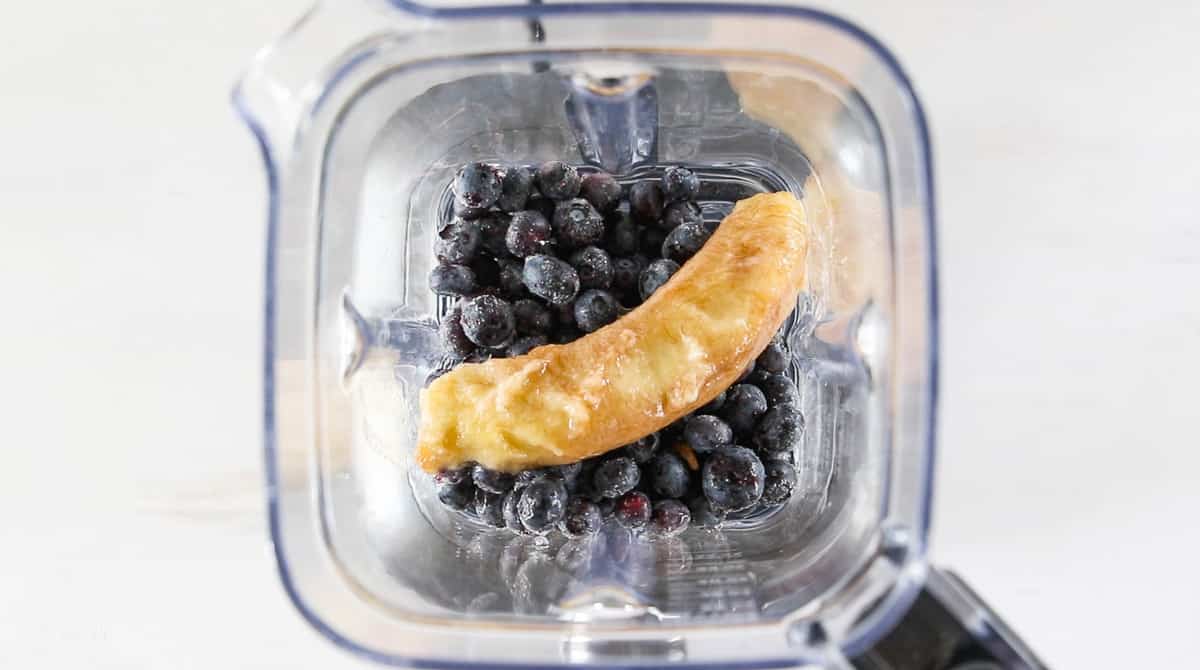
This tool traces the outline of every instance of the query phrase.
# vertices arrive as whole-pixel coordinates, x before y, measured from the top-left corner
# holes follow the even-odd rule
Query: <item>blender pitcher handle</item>
[[[934,670],[1044,670],[1048,668],[999,616],[957,575],[947,570],[931,568],[925,584],[912,607],[896,627],[867,651],[852,661],[857,670],[889,670],[915,668]]]

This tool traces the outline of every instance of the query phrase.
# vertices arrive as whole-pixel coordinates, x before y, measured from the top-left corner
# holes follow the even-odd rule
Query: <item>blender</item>
[[[474,5],[470,3],[348,0],[319,4],[256,58],[234,92],[235,105],[260,142],[269,184],[264,416],[269,525],[283,585],[301,614],[324,635],[353,652],[385,664],[421,667],[614,667],[1039,668],[1044,666],[959,578],[931,566],[926,553],[934,443],[937,337],[934,211],[928,131],[914,90],[893,56],[861,28],[819,11],[785,5],[648,2]],[[686,164],[702,177],[705,217],[721,217],[738,200],[756,192],[788,190],[799,196],[812,229],[808,287],[784,328],[808,429],[796,450],[797,492],[782,509],[669,538],[646,538],[610,529],[590,539],[530,538],[458,519],[437,504],[429,482],[412,464],[421,389],[442,358],[436,327],[448,304],[428,290],[433,240],[452,209],[448,186],[457,167],[471,161],[530,164],[548,159],[607,170],[626,184],[656,177],[665,165]]]

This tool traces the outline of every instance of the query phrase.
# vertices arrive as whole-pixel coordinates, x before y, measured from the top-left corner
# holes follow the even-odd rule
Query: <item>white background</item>
[[[171,2],[110,0],[88,3],[6,3],[0,11],[0,399],[0,667],[337,669],[367,666],[320,639],[295,613],[278,584],[265,539],[260,448],[260,378],[264,181],[255,146],[227,104],[231,82],[252,53],[300,15],[306,0]],[[894,48],[917,83],[933,123],[939,191],[944,347],[934,556],[969,579],[1053,667],[1061,668],[1188,667],[1183,640],[1193,638],[1196,619],[1200,446],[1196,425],[1200,355],[1200,83],[1200,6],[1193,2],[1092,3],[856,2],[836,6]]]

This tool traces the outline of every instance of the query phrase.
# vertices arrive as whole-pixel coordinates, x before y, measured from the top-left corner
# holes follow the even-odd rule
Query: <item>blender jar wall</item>
[[[646,14],[613,15],[599,8],[542,8],[546,42],[531,45],[524,10],[436,19],[365,6],[320,9],[257,65],[242,86],[239,100],[264,142],[273,183],[272,300],[268,305],[268,447],[273,529],[286,584],[309,619],[348,645],[381,658],[534,663],[605,659],[604,644],[671,637],[680,644],[653,647],[666,658],[697,663],[742,661],[750,639],[758,660],[812,658],[866,642],[904,603],[923,566],[931,384],[928,166],[923,127],[903,75],[870,38],[824,15],[781,8],[646,7]],[[579,156],[578,134],[560,105],[572,75],[596,70],[658,80],[657,160],[713,165],[734,163],[765,168],[787,188],[804,192],[806,212],[824,234],[822,322],[801,365],[817,427],[810,432],[811,452],[829,475],[818,500],[801,500],[757,527],[727,532],[752,581],[751,612],[723,605],[706,621],[657,596],[671,618],[598,620],[547,613],[523,617],[474,614],[467,624],[454,620],[483,593],[461,592],[504,577],[481,560],[504,550],[489,536],[450,525],[435,506],[421,506],[420,480],[406,476],[406,453],[415,431],[416,392],[436,348],[426,327],[437,308],[425,284],[440,192],[455,164],[472,159],[532,161]],[[659,584],[697,578],[704,560],[654,573]],[[296,65],[316,50],[328,60],[309,69]],[[727,82],[722,95],[709,95],[715,75]],[[732,617],[739,620],[736,645],[725,627]],[[700,551],[728,559],[725,545]]]

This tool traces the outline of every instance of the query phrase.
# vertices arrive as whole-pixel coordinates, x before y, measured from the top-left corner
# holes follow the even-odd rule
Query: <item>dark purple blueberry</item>
[[[475,346],[466,335],[461,325],[461,303],[453,306],[442,319],[439,324],[439,336],[443,347],[453,359],[460,360],[466,357],[475,350]]]
[[[619,315],[619,306],[612,294],[604,290],[588,289],[580,294],[574,304],[574,317],[579,328],[585,332],[593,332],[616,320]]]
[[[475,493],[475,486],[469,478],[464,478],[455,483],[448,482],[437,486],[436,491],[438,499],[448,508],[459,511],[465,510],[473,504]]]
[[[520,521],[518,513],[518,505],[520,498],[520,490],[514,490],[505,495],[502,513],[505,527],[514,532],[521,533],[525,530]]]
[[[642,300],[646,300],[656,291],[667,282],[680,267],[678,263],[667,259],[659,259],[652,261],[639,275],[639,290]]]
[[[552,221],[557,202],[547,197],[541,196],[534,196],[529,199],[526,206],[526,209],[540,213],[548,221]]]
[[[597,243],[603,238],[605,230],[603,218],[588,201],[581,198],[577,198],[560,202],[557,206],[551,223],[558,242],[565,248],[579,248]]]
[[[762,496],[765,479],[764,466],[756,454],[748,448],[734,446],[723,448],[710,455],[703,464],[701,476],[702,488],[705,496],[715,508],[731,511],[743,510],[756,504]]]
[[[563,482],[555,479],[542,479],[523,488],[517,506],[517,515],[525,529],[531,532],[539,533],[548,531],[564,517],[567,495]]]
[[[465,222],[456,222],[443,228],[438,234],[435,244],[435,255],[440,262],[450,264],[468,264],[478,253],[481,247],[481,236],[478,226]]]
[[[502,258],[510,256],[506,244],[506,235],[509,224],[509,216],[492,213],[479,219],[475,223],[479,229],[481,237],[481,244],[483,249],[497,258]]]
[[[465,207],[455,199],[453,201],[453,214],[458,220],[465,221],[472,221],[486,216],[490,211],[486,208],[477,208]],[[448,223],[443,225],[450,225]]]
[[[563,519],[559,524],[560,529],[569,537],[583,537],[596,533],[603,524],[603,516],[599,508],[594,502],[581,497],[571,497],[567,504]]]
[[[617,257],[612,260],[613,277],[612,286],[614,290],[622,294],[637,294],[638,277],[642,269],[634,259],[625,257]]]
[[[640,470],[632,458],[621,456],[606,459],[597,466],[593,475],[593,488],[595,493],[602,497],[615,498],[634,489],[638,484],[640,477]]]
[[[677,201],[695,198],[699,191],[700,182],[698,176],[689,169],[678,166],[671,166],[664,171],[661,181],[661,189],[667,201]]]
[[[724,403],[726,398],[726,392],[722,391],[705,405],[698,410],[697,413],[702,414],[715,414],[720,410]]]
[[[725,512],[714,508],[707,498],[702,495],[696,495],[688,500],[687,503],[691,516],[691,521],[692,525],[702,528],[718,528],[724,520],[725,516]]]
[[[664,203],[663,195],[657,183],[646,181],[634,183],[629,192],[629,199],[631,212],[638,221],[644,224],[655,224],[662,215]]]
[[[770,373],[780,373],[784,371],[787,365],[788,359],[787,353],[783,347],[778,344],[770,343],[764,350],[756,360],[756,367]]]
[[[555,466],[555,469],[559,474],[569,489],[575,488],[576,485],[583,468],[583,464],[580,460],[576,462]]]
[[[626,212],[616,212],[607,216],[607,231],[605,243],[609,252],[614,255],[623,256],[630,255],[638,251],[641,233],[640,228]]]
[[[475,512],[481,521],[490,526],[501,528],[505,526],[503,511],[505,495],[493,493],[477,488],[474,499]]]
[[[794,404],[798,406],[800,402],[800,394],[795,384],[786,375],[776,374],[767,377],[757,383],[767,399],[769,405],[773,406],[787,404]]]
[[[642,228],[640,247],[641,252],[652,258],[657,258],[661,257],[662,246],[668,234],[663,230],[655,227],[647,226]]]
[[[686,224],[703,225],[702,209],[696,203],[688,201],[673,203],[665,208],[663,215],[659,222],[659,228],[669,231]]]
[[[519,299],[527,294],[523,279],[523,263],[512,259],[498,259],[499,270],[497,282],[503,296],[509,299]]]
[[[517,166],[512,166],[505,170],[501,181],[502,192],[496,203],[501,210],[508,212],[514,212],[524,209],[531,193],[534,177],[532,168]]]
[[[699,251],[711,235],[701,224],[684,224],[672,230],[666,237],[662,246],[662,256],[683,264]]]
[[[537,168],[536,180],[539,191],[547,197],[556,200],[565,200],[574,198],[578,195],[581,185],[581,179],[575,168],[559,161],[548,161]]]
[[[565,262],[547,255],[534,255],[525,259],[523,274],[524,283],[532,294],[554,305],[563,305],[573,301],[579,291],[580,282],[578,274],[572,266]]]
[[[620,525],[631,530],[643,529],[650,520],[652,512],[652,504],[650,498],[645,494],[639,491],[630,491],[617,499],[614,511],[614,517]]]
[[[720,411],[720,416],[738,434],[748,434],[753,430],[759,419],[767,410],[767,404],[765,396],[761,390],[754,386],[747,384],[738,384],[727,390],[726,400]]]
[[[475,485],[478,488],[491,493],[501,494],[510,490],[513,486],[514,478],[511,474],[499,471],[489,469],[477,464],[472,470],[472,478]]]
[[[561,480],[561,473],[551,467],[544,467],[520,471],[515,475],[514,488],[520,489],[538,481],[549,479],[556,479]]]
[[[572,326],[561,326],[561,324],[551,338],[554,343],[559,344],[567,344],[576,340],[584,334]]]
[[[798,406],[793,404],[781,404],[771,408],[762,416],[754,430],[753,441],[758,449],[771,452],[779,452],[792,449],[799,441],[803,434],[805,426],[805,420]]]
[[[753,370],[749,375],[745,377],[745,382],[757,386],[761,389],[761,384],[774,374],[756,365]],[[768,402],[768,406],[772,403]]]
[[[676,499],[668,499],[655,502],[652,511],[651,528],[658,537],[672,537],[680,534],[687,529],[691,521],[691,512],[685,504]]]
[[[664,498],[680,498],[686,494],[689,486],[690,473],[682,458],[671,451],[661,451],[650,464],[651,484],[651,490],[658,496]]]
[[[487,291],[487,289],[493,289],[498,287],[500,283],[500,266],[498,261],[491,257],[486,255],[482,255],[474,260],[470,266],[472,271],[475,273],[476,283],[478,287],[477,292]]]
[[[616,500],[612,498],[600,498],[598,499],[593,499],[600,511],[604,519],[609,519],[614,516],[616,504]]]
[[[588,246],[575,252],[570,256],[569,261],[576,270],[580,279],[580,285],[582,289],[608,289],[613,283],[613,269],[611,259],[606,252],[595,246]]]
[[[496,167],[484,163],[472,162],[459,169],[455,176],[452,187],[457,201],[465,208],[487,208],[495,204],[502,191],[500,176]]]
[[[429,280],[430,289],[435,293],[441,295],[466,295],[474,292],[478,287],[475,274],[469,267],[455,264],[443,264],[435,267],[430,273]]]
[[[703,454],[710,453],[723,446],[729,446],[733,444],[733,430],[727,423],[716,416],[704,414],[700,414],[687,417],[684,424],[683,437],[685,441],[696,453]]]
[[[596,172],[582,178],[580,193],[587,200],[600,212],[610,212],[620,203],[621,187],[611,175],[603,172]]]
[[[551,238],[553,233],[550,223],[538,212],[529,210],[515,212],[507,227],[505,241],[507,250],[515,256],[521,258],[536,254],[544,254],[549,253],[552,246]]]
[[[465,465],[454,468],[444,468],[434,475],[435,486],[456,485],[465,480],[471,479],[473,469],[470,465]]]
[[[795,468],[785,461],[770,459],[764,462],[765,480],[761,503],[765,505],[774,505],[786,502],[791,496],[795,486],[797,477]]]
[[[545,335],[531,335],[517,338],[507,347],[505,352],[508,357],[520,356],[528,353],[537,347],[545,345],[549,343],[549,338]]]
[[[554,325],[554,317],[548,309],[533,299],[522,299],[515,302],[513,308],[516,332],[522,335],[546,335]]]
[[[633,459],[637,464],[645,464],[651,462],[658,452],[660,444],[660,438],[658,433],[652,433],[624,447],[625,453]]]
[[[466,337],[479,346],[493,348],[505,346],[515,332],[514,318],[511,305],[502,299],[492,295],[480,295],[466,300],[462,307],[461,323]]]

